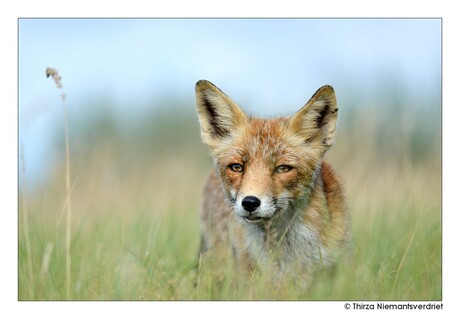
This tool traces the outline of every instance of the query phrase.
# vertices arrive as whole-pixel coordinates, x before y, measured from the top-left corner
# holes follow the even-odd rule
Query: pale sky
[[[34,175],[40,170],[51,136],[50,122],[61,114],[59,93],[50,79],[45,78],[45,69],[49,66],[57,68],[62,77],[63,88],[68,98],[68,106],[86,112],[84,105],[93,98],[107,96],[120,115],[157,107],[153,101],[178,100],[186,101],[183,107],[194,107],[194,85],[198,79],[207,79],[217,85],[248,111],[260,115],[282,114],[295,111],[304,104],[317,88],[325,84],[333,85],[340,101],[359,101],[364,105],[384,103],[387,88],[397,87],[403,92],[408,105],[426,107],[425,102],[439,101],[441,86],[441,19],[162,19],[19,19],[19,122],[20,144],[27,146],[26,159],[29,164],[29,174]]]

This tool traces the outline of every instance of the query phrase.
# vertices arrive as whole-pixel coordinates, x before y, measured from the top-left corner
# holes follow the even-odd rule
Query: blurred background
[[[45,77],[45,68],[54,66],[60,73],[69,111],[69,122],[85,128],[72,128],[70,135],[74,137],[84,130],[89,134],[84,143],[88,148],[100,132],[109,129],[126,137],[136,129],[141,129],[142,121],[148,122],[169,111],[174,118],[181,117],[194,121],[194,84],[200,79],[210,80],[238,102],[248,113],[263,116],[284,115],[294,112],[304,104],[317,88],[325,84],[331,84],[337,92],[342,121],[353,119],[355,113],[378,112],[391,115],[391,122],[400,121],[405,110],[414,115],[420,112],[432,112],[423,126],[439,125],[441,92],[441,19],[143,19],[19,19],[19,144],[24,145],[28,180],[32,183],[43,181],[54,166],[57,135],[61,135],[62,110],[58,91],[53,82]]]
[[[440,299],[441,292],[441,19],[19,19],[19,105],[20,197],[20,216],[28,206],[28,225],[20,218],[20,299],[61,299],[64,295],[56,283],[63,282],[65,175],[65,145],[61,93],[65,93],[69,125],[72,189],[73,295],[83,299],[180,299],[197,298],[182,289],[181,264],[194,263],[199,237],[198,211],[202,186],[212,164],[207,149],[201,142],[195,108],[194,85],[200,79],[210,80],[239,104],[249,114],[264,117],[292,114],[305,104],[320,86],[330,83],[335,89],[340,111],[336,143],[327,156],[345,181],[359,256],[357,268],[362,275],[355,285],[368,285],[366,290],[343,287],[349,298],[397,298]],[[62,91],[44,74],[47,67],[56,68],[62,77]],[[33,271],[26,272],[26,260],[33,260]],[[28,251],[24,245],[30,241],[32,246]]]

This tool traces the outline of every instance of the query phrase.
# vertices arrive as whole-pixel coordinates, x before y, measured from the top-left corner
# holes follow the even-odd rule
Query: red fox
[[[320,88],[300,110],[291,117],[261,119],[247,116],[237,104],[209,81],[201,80],[196,83],[196,109],[199,120],[202,140],[209,147],[215,169],[210,175],[204,188],[201,211],[202,232],[200,254],[209,250],[230,249],[239,268],[250,272],[256,268],[263,268],[268,265],[277,267],[277,273],[303,272],[308,276],[319,266],[329,267],[334,265],[338,254],[347,250],[351,240],[350,220],[344,197],[344,190],[333,169],[323,158],[326,151],[332,146],[335,135],[338,109],[333,88],[327,85]]]

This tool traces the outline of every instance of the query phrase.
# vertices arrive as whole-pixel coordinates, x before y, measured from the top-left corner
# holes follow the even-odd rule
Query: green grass
[[[380,218],[359,220],[354,220],[355,250],[351,261],[340,265],[333,279],[323,278],[316,281],[311,291],[306,292],[290,287],[280,290],[267,290],[264,281],[254,282],[250,293],[246,288],[233,291],[229,289],[233,280],[230,270],[226,272],[225,284],[218,286],[219,275],[214,276],[212,269],[200,269],[202,285],[198,289],[194,286],[197,274],[195,267],[199,230],[193,207],[175,218],[173,210],[162,216],[152,216],[140,210],[132,210],[133,217],[127,222],[126,217],[106,214],[85,220],[74,229],[75,237],[72,243],[73,299],[84,300],[167,300],[211,299],[226,300],[252,299],[373,300],[441,300],[441,268],[440,243],[441,235],[439,218],[425,218],[421,221],[410,215],[404,216],[404,211],[399,212],[403,217],[396,223],[382,211]],[[28,286],[32,285],[35,298],[42,300],[59,300],[65,298],[65,233],[57,228],[50,232],[48,221],[40,222],[37,217],[30,220],[33,257],[34,282],[30,282],[26,270],[26,254],[24,246],[20,244],[19,257],[19,300],[30,299]],[[47,244],[53,245],[48,268],[41,272]]]
[[[75,300],[370,300],[441,300],[441,199],[439,138],[434,136],[432,146],[419,153],[411,148],[412,135],[387,143],[376,143],[379,136],[353,124],[340,130],[338,141],[328,156],[344,180],[347,190],[355,242],[353,254],[348,261],[340,263],[334,275],[320,275],[307,292],[291,283],[275,287],[263,274],[255,273],[252,278],[242,283],[237,280],[230,262],[217,269],[204,259],[197,268],[197,257],[200,229],[197,215],[203,183],[211,164],[205,147],[201,145],[195,118],[191,115],[171,125],[157,124],[165,119],[148,126],[146,119],[145,131],[138,130],[134,141],[114,130],[91,140],[75,128],[71,129],[72,167],[75,183],[72,194],[72,274],[71,297]],[[60,162],[46,182],[30,187],[27,194],[21,193],[26,203],[30,254],[26,247],[24,203],[20,201],[19,218],[19,300],[66,300],[65,215],[63,208],[65,196],[64,161]]]

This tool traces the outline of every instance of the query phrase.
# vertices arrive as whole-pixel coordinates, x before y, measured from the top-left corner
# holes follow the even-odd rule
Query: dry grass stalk
[[[70,166],[70,159],[69,140],[68,135],[67,112],[65,104],[65,94],[61,92],[61,99],[63,107],[64,119],[65,140],[66,156],[66,213],[66,240],[65,244],[66,252],[66,297],[68,300],[72,298],[72,293],[71,288],[72,284],[71,277],[71,222],[72,218],[71,203],[71,189]],[[56,69],[52,68],[46,68],[46,77],[52,77],[58,89],[62,92],[62,88],[61,77]]]

